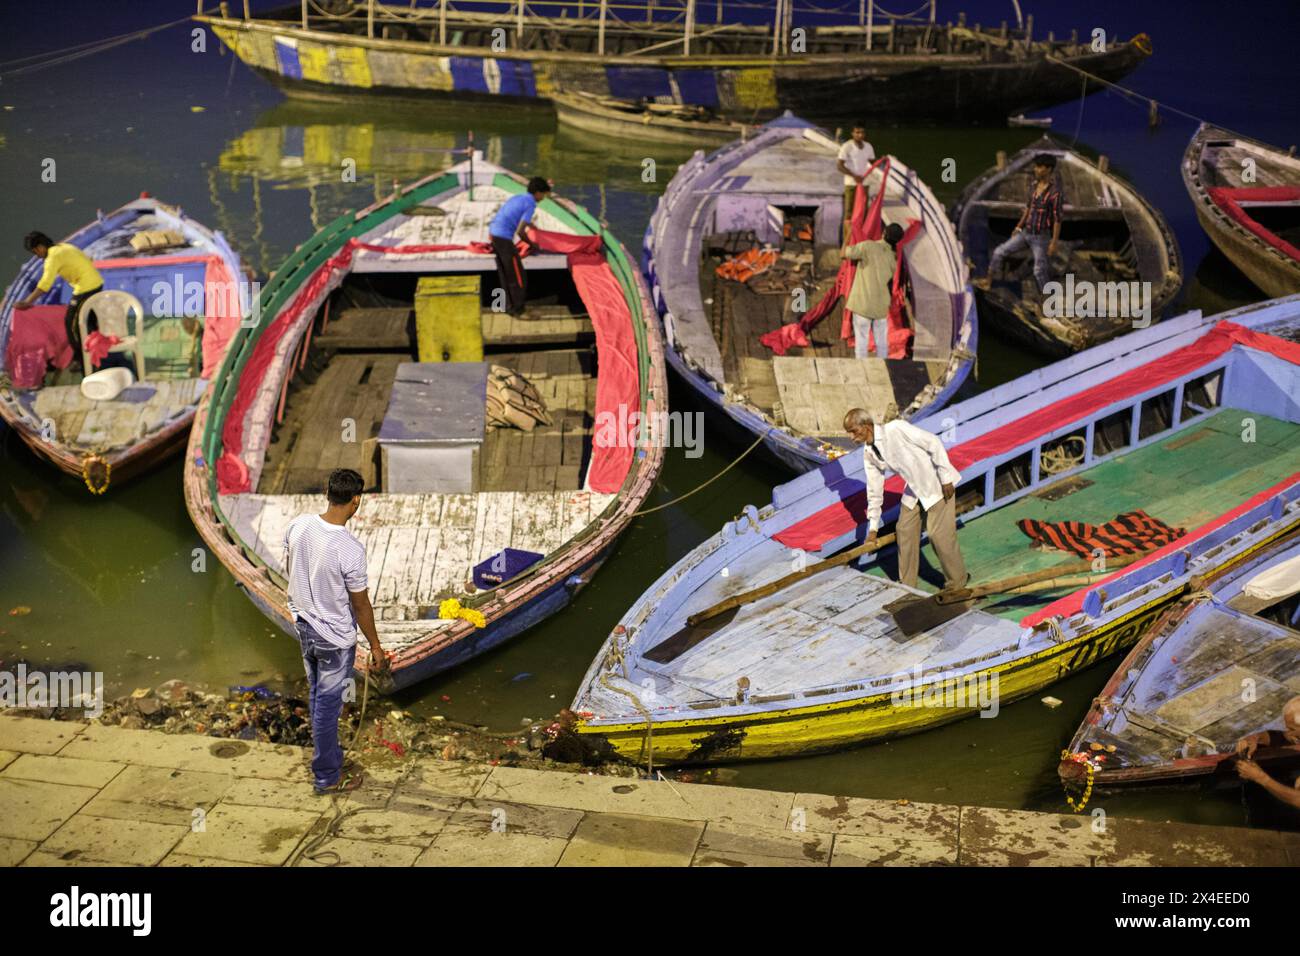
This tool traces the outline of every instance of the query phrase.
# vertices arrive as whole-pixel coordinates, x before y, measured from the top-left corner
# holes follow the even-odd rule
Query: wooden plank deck
[[[83,396],[78,385],[49,386],[36,391],[32,404],[33,411],[39,420],[49,419],[54,425],[56,439],[78,449],[105,450],[133,444],[195,405],[200,397],[204,381],[196,377],[137,383],[113,401],[93,402]]]
[[[349,528],[366,547],[370,594],[376,607],[393,609],[385,619],[409,619],[448,596],[463,595],[473,566],[507,547],[547,554],[559,548],[588,525],[617,496],[580,491],[544,491],[540,492],[487,492],[474,495],[394,495],[366,494]],[[291,520],[298,515],[323,512],[326,503],[320,494],[245,494],[222,496],[221,505],[237,534],[274,570],[283,576],[283,538]]]
[[[547,345],[589,345],[594,343],[594,330],[587,315],[575,315],[563,306],[540,305],[529,308],[522,318],[485,309],[482,313],[483,342],[486,348],[517,348]],[[341,310],[315,338],[314,345],[323,350],[361,350],[373,352],[392,349],[400,349],[414,356],[414,311],[408,306],[391,307],[352,307]]]

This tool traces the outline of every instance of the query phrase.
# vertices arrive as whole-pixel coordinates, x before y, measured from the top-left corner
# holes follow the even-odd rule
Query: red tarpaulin
[[[602,412],[624,422],[632,411],[641,410],[638,354],[631,315],[620,287],[602,253],[600,236],[576,236],[528,228],[529,243],[520,243],[521,255],[537,249],[566,255],[576,287],[595,329],[598,363],[596,422],[602,422]],[[338,275],[348,270],[357,249],[387,255],[425,254],[448,251],[465,251],[478,255],[492,255],[489,244],[384,246],[363,243],[353,238],[316,270],[285,309],[259,337],[241,375],[238,389],[227,415],[222,432],[223,453],[216,466],[219,492],[226,495],[250,490],[250,476],[242,460],[244,420],[275,357],[277,342]],[[586,482],[592,490],[606,494],[618,491],[631,465],[634,445],[621,440],[608,447],[595,442]],[[618,418],[620,406],[626,410],[622,419]]]
[[[797,322],[790,323],[761,337],[760,342],[778,355],[783,355],[792,347],[809,347],[807,335],[842,299],[846,302],[856,274],[856,261],[845,259],[841,263],[833,285],[818,303]],[[878,167],[882,167],[881,186],[868,207],[866,200],[867,192],[863,183],[859,183],[856,189],[850,225],[849,244],[880,239],[883,232],[882,208],[890,167],[890,157],[884,156],[874,162],[864,175],[864,180]],[[893,289],[888,317],[889,326],[888,357],[897,359],[906,358],[913,334],[905,319],[905,293],[899,280],[905,267],[902,249],[920,232],[921,220],[910,220],[902,241],[898,244]],[[850,312],[845,309],[842,316],[841,336],[852,348],[854,341]],[[874,353],[876,345],[873,333],[869,333],[869,346]]]
[[[1240,188],[1210,187],[1208,192],[1213,202],[1229,217],[1255,235],[1294,260],[1300,261],[1300,250],[1256,221],[1238,202],[1242,200],[1268,203],[1300,200],[1300,187],[1278,186],[1274,187],[1244,187]]]
[[[1300,366],[1300,345],[1223,320],[1198,340],[1165,356],[1058,401],[1039,410],[949,449],[950,461],[959,470],[1014,449],[1035,438],[1085,418],[1110,405],[1179,378],[1216,359],[1238,344],[1270,353]],[[813,514],[775,535],[775,540],[788,547],[811,551],[820,549],[829,541],[853,530],[866,521],[866,493],[864,489]],[[894,474],[885,482],[886,509],[900,498],[905,483]]]

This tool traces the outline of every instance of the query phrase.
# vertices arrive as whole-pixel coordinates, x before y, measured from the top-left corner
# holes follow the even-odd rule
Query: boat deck
[[[1122,766],[1164,763],[1180,757],[1189,738],[1196,738],[1214,752],[1228,753],[1242,737],[1279,724],[1284,703],[1300,693],[1300,633],[1287,627],[1228,608],[1209,605],[1194,610],[1188,620],[1160,643],[1123,699],[1123,705],[1106,725],[1089,728],[1087,741],[1116,745],[1115,759]],[[1241,690],[1253,681],[1254,695],[1248,700]]]
[[[39,422],[52,421],[56,440],[70,447],[94,451],[131,445],[195,407],[207,383],[199,379],[202,325],[193,320],[164,317],[145,317],[143,336],[145,379],[132,385],[112,401],[93,401],[84,397],[80,389],[81,375],[68,369],[55,372],[46,387],[17,393],[19,401]]]
[[[413,360],[408,352],[360,351],[335,353],[314,383],[300,376],[289,391],[284,417],[267,452],[258,487],[259,493],[274,495],[320,493],[332,470],[349,467],[365,476],[374,476],[375,442],[387,410],[399,364]],[[490,492],[527,491],[558,492],[579,490],[590,457],[596,398],[595,358],[593,349],[554,349],[488,353],[486,360],[512,368],[535,385],[554,421],[528,431],[488,426],[480,453],[479,490]],[[355,421],[354,441],[344,441],[343,421]]]
[[[865,574],[850,567],[824,572],[741,609],[732,621],[683,651],[638,658],[633,684],[650,674],[658,695],[682,702],[734,697],[738,677],[749,677],[751,694],[762,696],[911,672],[914,667],[954,669],[1016,647],[1022,617],[1070,590],[1023,595],[983,606],[930,631],[906,638],[882,606],[913,592],[894,581],[897,560],[891,550]],[[1241,411],[1224,410],[1170,437],[1094,467],[1072,482],[1073,491],[1061,496],[1050,489],[978,517],[959,529],[958,539],[975,584],[1078,560],[1067,553],[1037,551],[1015,523],[1022,518],[1103,522],[1138,507],[1176,527],[1194,528],[1300,470],[1300,426],[1256,414],[1256,442],[1242,442]],[[788,561],[774,560],[772,547],[756,547],[731,564],[725,577],[715,577],[691,596],[683,610],[687,615],[791,571]],[[938,581],[938,563],[927,544],[923,552],[923,576]],[[663,633],[650,642],[656,647],[670,637]],[[921,591],[937,589],[928,582]]]
[[[1194,528],[1300,470],[1300,425],[1255,414],[1255,443],[1243,442],[1243,412],[1227,408],[1159,442],[1107,461],[1068,481],[1076,489],[1060,496],[1060,484],[978,517],[959,530],[959,542],[974,583],[1018,575],[1075,559],[1061,552],[1035,550],[1016,523],[1021,519],[1072,520],[1100,523],[1137,508],[1175,527]],[[992,613],[1015,621],[1057,596],[1046,592],[1039,595],[1024,595],[984,606]],[[931,590],[942,585],[938,562],[927,542],[922,551],[922,578]],[[889,555],[883,569],[894,572]]]

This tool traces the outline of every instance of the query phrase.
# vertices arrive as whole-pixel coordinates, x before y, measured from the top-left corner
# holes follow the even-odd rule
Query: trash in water
[[[275,699],[280,695],[260,685],[248,686],[240,685],[230,687],[232,693],[241,695],[250,694],[260,699]]]
[[[530,672],[521,672],[513,677],[511,680],[513,682],[517,682],[528,679],[533,676]]]
[[[13,608],[9,611],[10,616],[23,616],[32,612],[30,606],[20,605]]]

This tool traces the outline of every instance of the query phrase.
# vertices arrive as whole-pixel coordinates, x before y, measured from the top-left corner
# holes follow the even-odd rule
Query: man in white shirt
[[[876,541],[881,521],[886,470],[897,474],[906,482],[895,529],[900,583],[916,588],[919,574],[921,508],[926,511],[926,531],[937,555],[945,577],[945,589],[965,587],[969,578],[956,538],[955,484],[960,480],[960,472],[953,466],[939,437],[899,418],[877,427],[866,409],[855,408],[846,413],[844,425],[851,438],[863,446],[868,502],[868,544]]]
[[[853,126],[850,139],[840,147],[837,160],[837,169],[844,177],[843,237],[847,240],[849,233],[854,200],[857,185],[863,182],[866,172],[875,158],[873,146],[865,140],[865,126],[861,121]]]
[[[355,789],[361,782],[360,772],[345,773],[343,748],[339,745],[338,724],[345,690],[355,662],[358,626],[370,643],[371,667],[380,671],[388,665],[378,638],[368,593],[366,552],[363,544],[344,527],[358,510],[364,482],[358,473],[349,469],[336,469],[329,477],[327,492],[328,506],[323,514],[300,515],[291,522],[284,537],[284,557],[288,590],[288,607],[296,624],[309,684],[309,705],[314,747],[312,770],[317,794]]]

